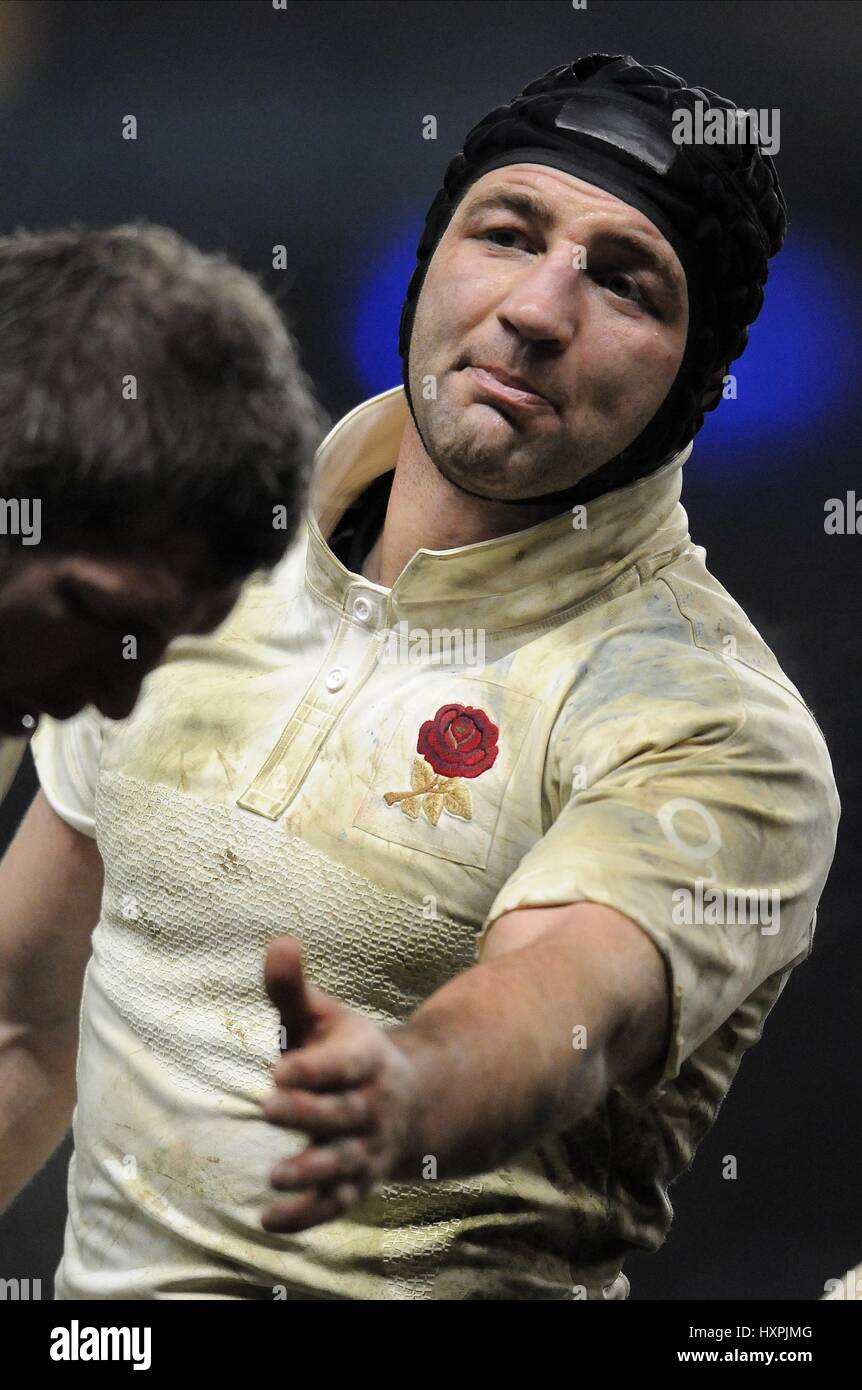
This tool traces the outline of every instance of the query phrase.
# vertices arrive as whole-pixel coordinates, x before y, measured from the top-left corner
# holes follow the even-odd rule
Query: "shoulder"
[[[744,761],[752,771],[759,759],[765,776],[777,773],[795,762],[833,789],[832,769],[825,740],[812,711],[744,610],[705,567],[702,548],[692,547],[675,562],[658,571],[645,584],[596,612],[584,640],[577,643],[577,660],[569,665],[549,744],[552,761],[585,764],[596,777],[638,757],[658,757],[672,750],[693,757],[706,750],[726,757],[729,767]]]

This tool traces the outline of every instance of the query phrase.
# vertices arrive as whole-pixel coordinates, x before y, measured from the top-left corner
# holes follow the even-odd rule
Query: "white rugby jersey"
[[[660,1246],[673,1217],[667,1187],[688,1165],[791,970],[810,953],[818,901],[832,859],[840,809],[827,748],[812,713],[744,612],[708,570],[679,500],[684,452],[650,477],[520,532],[444,551],[418,550],[389,590],[346,568],[326,542],[348,505],[394,465],[408,409],[400,386],[353,409],[319,447],[310,509],[295,543],[270,579],[254,580],[217,634],[175,642],[129,719],[114,724],[91,711],[63,724],[43,719],[33,747],[43,790],[61,817],[97,840],[105,865],[105,892],[84,987],[67,1229],[58,1298],[110,1298],[607,1299],[627,1296],[626,1253]],[[437,988],[474,963],[495,920],[516,907],[602,902],[637,922],[656,944],[668,968],[674,1019],[666,1056],[643,1084],[614,1087],[594,1112],[493,1170],[466,1179],[383,1184],[343,1217],[293,1236],[260,1229],[271,1164],[306,1145],[304,1136],[265,1123],[258,1107],[276,1060],[278,1019],[261,986],[266,945],[285,930],[300,938],[310,980],[384,1027],[404,1021]]]

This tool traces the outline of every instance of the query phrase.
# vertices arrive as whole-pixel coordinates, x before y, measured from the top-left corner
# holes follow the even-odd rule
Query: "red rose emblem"
[[[441,707],[432,720],[425,721],[420,728],[416,749],[438,774],[453,778],[458,777],[474,778],[490,768],[497,758],[499,729],[482,710],[453,703]]]

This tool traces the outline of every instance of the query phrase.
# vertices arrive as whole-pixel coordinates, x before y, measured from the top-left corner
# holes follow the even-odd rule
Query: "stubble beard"
[[[471,496],[485,500],[517,503],[523,498],[538,496],[545,482],[548,494],[571,485],[576,479],[566,479],[562,459],[571,460],[572,449],[565,449],[562,439],[538,441],[532,447],[524,435],[495,407],[478,402],[467,407],[443,406],[439,402],[430,402],[427,413],[418,415],[422,426],[421,436],[426,452],[437,470],[451,485]],[[499,425],[485,426],[479,419],[467,428],[464,418],[466,410],[499,415]],[[513,484],[513,461],[528,451],[532,452],[528,474],[520,473],[517,484]],[[508,431],[509,441],[490,438],[492,432]],[[551,486],[547,486],[548,477],[556,479]]]

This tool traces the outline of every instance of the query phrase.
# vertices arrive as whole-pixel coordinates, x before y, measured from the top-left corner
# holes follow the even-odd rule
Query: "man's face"
[[[410,351],[411,396],[424,439],[441,474],[472,493],[489,498],[518,499],[569,487],[614,457],[640,434],[667,396],[683,357],[688,324],[688,297],[684,271],[672,247],[646,215],[611,194],[556,169],[524,162],[487,173],[468,190],[432,257],[417,306]],[[500,389],[489,370],[517,378],[525,391]],[[436,399],[425,399],[429,376],[436,385]]]
[[[112,719],[123,718],[132,711],[144,677],[158,664],[168,643],[182,633],[205,634],[224,620],[238,597],[242,582],[201,579],[204,547],[192,539],[178,555],[158,552],[109,557],[77,552],[17,556],[0,582],[0,734],[26,734],[22,716],[47,714],[63,720],[91,703]]]

